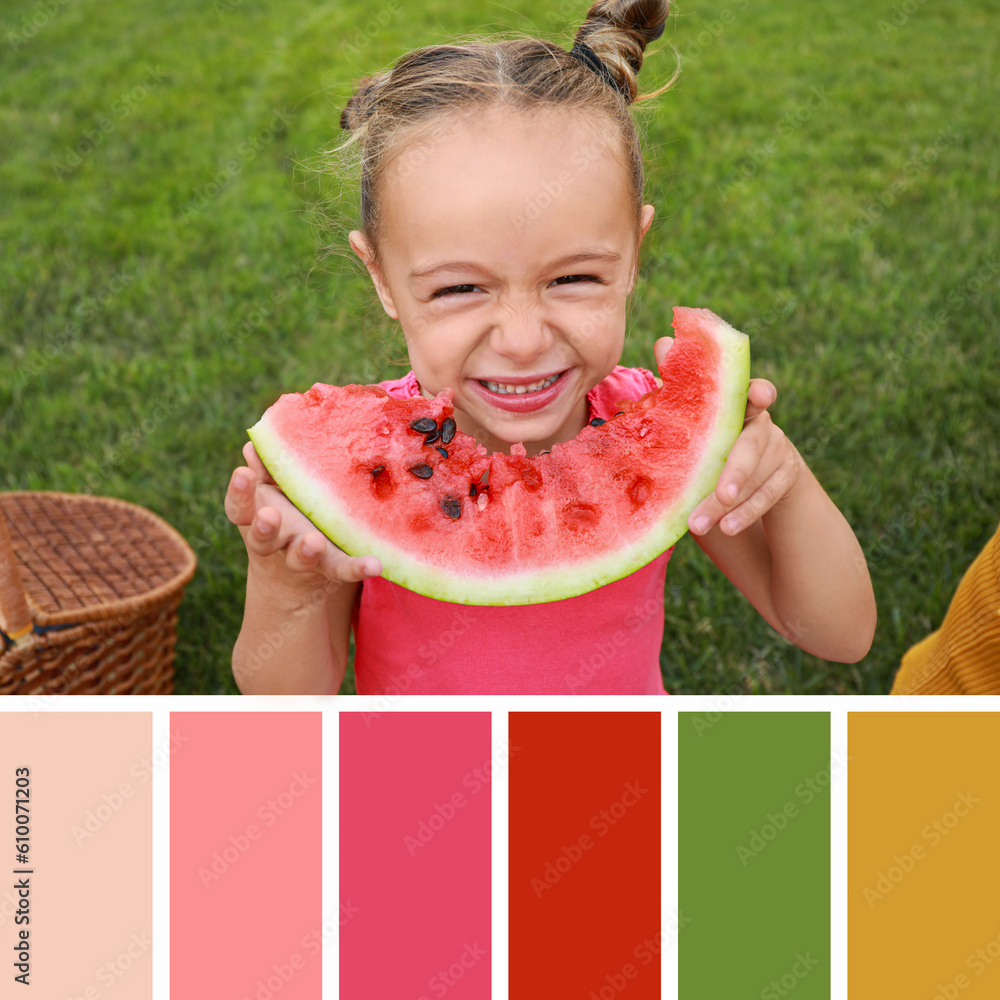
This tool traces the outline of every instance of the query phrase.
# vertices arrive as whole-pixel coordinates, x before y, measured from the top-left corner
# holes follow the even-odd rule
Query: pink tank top
[[[664,621],[663,601],[665,574],[672,548],[632,574],[578,597],[541,604],[506,607],[464,605],[427,598],[379,577],[363,581],[353,612],[356,690],[360,694],[665,694],[659,663]],[[652,374],[646,369],[618,367],[587,395],[591,417],[612,418],[621,399],[636,399],[656,386]],[[379,383],[394,398],[412,398],[421,395],[413,371],[400,379]]]

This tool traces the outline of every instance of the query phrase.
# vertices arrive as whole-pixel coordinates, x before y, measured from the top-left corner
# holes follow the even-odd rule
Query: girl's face
[[[577,115],[547,111],[527,114],[494,109],[471,123],[457,118],[442,140],[402,153],[387,171],[381,190],[383,220],[382,269],[375,267],[362,233],[351,233],[351,246],[367,265],[387,314],[401,323],[413,369],[425,396],[452,388],[457,426],[491,450],[508,450],[510,443],[523,441],[530,455],[576,436],[587,420],[586,393],[613,370],[624,348],[626,300],[634,282],[639,244],[652,220],[653,206],[644,206],[638,235],[630,205],[625,170],[603,141],[594,142],[595,129]]]

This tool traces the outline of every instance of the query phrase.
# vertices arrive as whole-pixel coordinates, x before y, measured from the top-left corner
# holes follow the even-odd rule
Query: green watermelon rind
[[[518,605],[544,603],[579,595],[630,575],[671,546],[686,533],[689,513],[714,490],[730,451],[743,426],[749,381],[749,339],[723,320],[709,313],[713,334],[719,344],[723,358],[719,376],[719,408],[699,462],[686,487],[650,529],[625,547],[603,553],[584,563],[578,560],[548,568],[502,573],[485,566],[483,575],[472,575],[427,565],[373,533],[365,524],[351,515],[327,486],[311,474],[305,462],[290,453],[265,414],[248,432],[261,460],[291,502],[330,539],[351,556],[375,555],[382,563],[384,577],[419,594],[447,602],[478,605]]]

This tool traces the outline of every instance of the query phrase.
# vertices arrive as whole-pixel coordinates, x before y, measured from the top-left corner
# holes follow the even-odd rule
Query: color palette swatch
[[[947,1000],[1000,996],[1000,775],[1000,716],[994,713],[972,712],[849,713],[850,779],[848,789],[848,975],[850,1000],[872,1000],[892,996]]]
[[[321,713],[179,712],[170,715],[170,970],[172,998],[230,997],[234,1000],[264,1000],[273,995],[285,1000],[321,1000],[322,944],[322,821]]]
[[[830,993],[830,781],[837,762],[830,759],[830,716],[825,713],[680,713],[678,734],[679,984],[682,1000],[717,1000],[721,997],[747,997],[773,1000],[793,994],[795,1000],[828,1000]],[[888,991],[881,996],[910,995]]]
[[[982,711],[503,711],[338,711],[326,713],[327,753],[340,762],[322,773],[324,711],[91,712],[59,708],[0,712],[0,782],[6,781],[13,809],[0,839],[0,944],[8,956],[0,996],[19,996],[24,985],[53,1000],[135,1000],[219,996],[242,1000],[318,1000],[338,982],[342,1000],[387,996],[424,1000],[492,1000],[492,996],[715,1000],[719,997],[876,1000],[897,996],[952,1000],[1000,995],[1000,713]],[[165,843],[153,822],[169,806],[169,950],[163,905],[168,867],[153,856]],[[676,776],[677,898],[672,897],[673,810]],[[660,736],[676,712],[677,741]]]
[[[0,940],[3,956],[0,995],[93,1000],[107,995],[128,1000],[145,1000],[152,995],[152,716],[148,713],[3,712],[0,716],[0,786],[9,808],[2,810],[0,865]]]
[[[491,715],[487,712],[424,712],[352,713],[340,714],[340,999],[347,1000],[393,997],[422,1000],[450,995],[466,1000],[487,1000],[491,995],[492,946],[491,941],[491,788],[495,767],[506,762],[507,748],[491,749]]]
[[[509,718],[511,753],[509,800],[509,995],[513,997],[577,997],[581,1000],[609,1000],[623,991],[630,1000],[657,1000],[661,995],[661,819],[660,716],[658,712],[511,712]]]

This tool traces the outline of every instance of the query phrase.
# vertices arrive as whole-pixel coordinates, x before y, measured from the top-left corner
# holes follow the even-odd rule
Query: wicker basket
[[[0,694],[171,694],[178,608],[182,594],[196,567],[195,553],[180,534],[150,511],[119,499],[52,492],[0,493]]]

